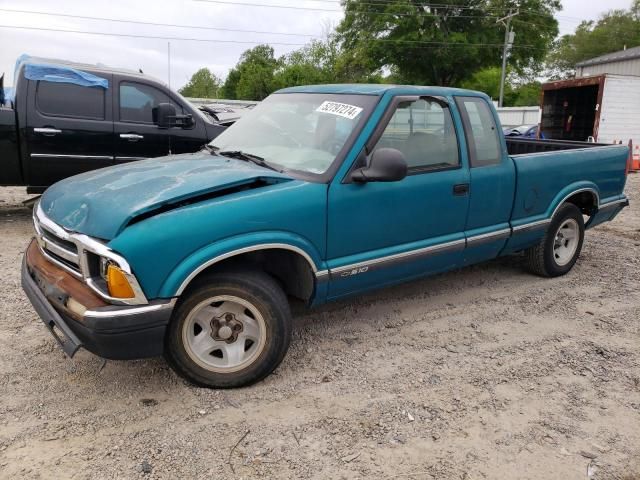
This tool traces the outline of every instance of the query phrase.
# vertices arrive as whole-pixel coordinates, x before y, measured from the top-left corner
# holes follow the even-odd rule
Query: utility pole
[[[500,86],[499,100],[498,107],[503,107],[504,91],[506,72],[507,60],[508,54],[514,42],[515,34],[511,28],[511,19],[519,14],[519,12],[512,13],[510,8],[508,15],[500,19],[498,19],[496,23],[502,23],[505,27],[505,35],[503,51],[502,66]]]
[[[171,87],[171,80],[170,67],[171,69],[170,62],[170,43],[169,41],[167,45],[168,63],[168,86]]]

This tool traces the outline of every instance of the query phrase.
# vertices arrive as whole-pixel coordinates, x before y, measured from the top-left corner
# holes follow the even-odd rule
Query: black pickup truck
[[[63,81],[33,80],[25,72],[30,64],[26,62],[20,65],[15,76],[15,97],[4,106],[0,106],[0,186],[27,186],[28,193],[40,193],[57,181],[82,172],[141,159],[196,151],[223,131],[225,127],[200,111],[180,95],[158,81],[138,72],[54,60],[29,58],[32,63],[83,72],[106,80],[107,88],[80,85]],[[175,120],[168,125],[158,123],[158,109],[160,105]]]

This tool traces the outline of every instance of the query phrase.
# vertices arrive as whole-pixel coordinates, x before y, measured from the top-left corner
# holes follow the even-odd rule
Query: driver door
[[[465,242],[464,230],[469,202],[468,190],[469,174],[458,148],[458,133],[447,101],[430,97],[395,97],[370,143],[377,148],[395,148],[403,153],[409,168],[407,177],[400,181],[385,183],[381,182],[353,183],[347,178],[334,180],[329,189],[327,262],[330,270],[329,298],[333,299],[358,292],[399,282],[462,265]]]
[[[137,160],[165,156],[170,153],[171,139],[171,129],[159,129],[153,120],[153,110],[161,103],[171,103],[175,105],[168,96],[158,89],[150,85],[129,81],[119,81],[118,86],[118,93],[114,108],[115,160],[116,164]],[[176,106],[178,113],[182,113],[180,107]]]

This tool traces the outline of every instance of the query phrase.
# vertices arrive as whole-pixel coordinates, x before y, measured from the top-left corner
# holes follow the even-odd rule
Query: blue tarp
[[[20,68],[24,63],[24,74],[27,79],[63,83],[69,83],[89,87],[100,87],[106,89],[108,88],[108,80],[89,73],[78,70],[67,66],[43,63],[39,63],[37,59],[32,59],[29,55],[23,54],[17,59],[16,64],[14,78],[16,78]]]
[[[3,92],[4,90],[4,103],[8,105],[13,101],[14,93],[14,88],[12,87],[4,87]]]

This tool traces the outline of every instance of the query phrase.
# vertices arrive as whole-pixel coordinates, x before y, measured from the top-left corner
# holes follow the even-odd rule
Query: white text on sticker
[[[327,113],[343,117],[351,120],[357,117],[363,108],[352,105],[329,101],[325,101],[315,110],[319,112]]]

